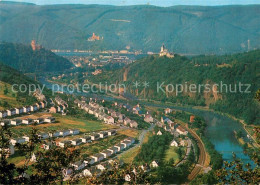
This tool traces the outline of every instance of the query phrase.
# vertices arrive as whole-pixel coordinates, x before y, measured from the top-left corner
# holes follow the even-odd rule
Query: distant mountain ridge
[[[54,72],[63,71],[72,67],[73,65],[66,59],[51,52],[42,48],[38,50],[33,51],[30,45],[17,44],[9,43],[0,43],[0,62],[1,62],[24,73],[43,72]]]
[[[102,50],[124,50],[128,45],[133,50],[137,50],[157,52],[163,42],[171,52],[190,54],[217,54],[239,52],[260,48],[260,5],[236,6],[218,6],[214,7],[194,6],[175,6],[166,8],[153,6],[125,6],[121,7],[115,6],[91,5],[54,5],[44,6],[20,4],[0,3],[0,40],[4,41],[24,43],[29,44],[34,37],[40,44],[49,49],[67,49]],[[97,41],[89,42],[87,40],[93,33],[105,39]]]

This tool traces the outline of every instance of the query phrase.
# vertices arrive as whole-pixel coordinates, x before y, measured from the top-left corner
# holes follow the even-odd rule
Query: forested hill
[[[237,117],[245,119],[248,123],[260,124],[260,108],[259,104],[254,98],[257,90],[260,86],[259,70],[260,68],[260,50],[252,51],[251,52],[231,55],[217,56],[202,56],[191,58],[182,57],[178,55],[171,59],[166,57],[150,56],[142,59],[130,65],[124,69],[108,72],[95,77],[91,80],[99,83],[99,81],[103,82],[107,81],[111,83],[122,83],[126,84],[128,92],[141,98],[153,99],[183,104],[207,106],[216,110],[229,113]],[[172,92],[172,87],[168,85],[168,93],[165,86],[172,83],[176,88],[175,84],[182,84],[185,89],[185,85],[196,84],[197,88],[196,93],[188,89],[187,92],[179,93],[176,97],[176,89]],[[238,88],[239,82],[251,85],[250,89],[251,93],[245,93],[246,86],[242,86],[243,93],[240,93]],[[228,84],[227,91],[224,85],[221,92],[217,92],[212,90],[214,84],[222,85],[220,84]],[[210,84],[210,92],[207,92],[206,87],[202,87],[200,92],[198,92],[199,84]],[[165,94],[160,88],[158,93],[157,91],[157,81],[165,92]],[[138,91],[132,82],[139,82]],[[149,87],[144,88],[143,82],[149,82]],[[220,86],[218,86],[216,90],[221,91]],[[237,92],[233,93],[236,85]],[[229,84],[231,84],[231,92],[230,88]]]
[[[50,51],[43,49],[44,48],[37,50],[33,51],[31,47],[32,46],[20,44],[7,43],[3,42],[5,43],[0,43],[0,61],[5,64],[20,71],[24,73],[33,72],[45,72],[62,71],[68,69],[72,67],[72,64],[66,59],[62,57],[58,56]]]
[[[190,54],[212,54],[238,52],[245,51],[260,47],[260,23],[259,19],[260,5],[236,6],[218,6],[214,7],[196,6],[178,6],[168,7],[144,6],[113,6],[91,5],[54,5],[42,6],[30,4],[0,2],[0,40],[3,41],[28,44],[34,38],[40,44],[49,49],[69,49],[104,50],[125,50],[127,45],[133,50],[158,52],[163,42],[171,52]],[[93,32],[104,39],[91,42],[87,41]]]

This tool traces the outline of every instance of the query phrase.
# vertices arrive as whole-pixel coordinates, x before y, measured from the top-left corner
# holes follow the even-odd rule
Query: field
[[[166,161],[170,161],[168,160],[173,159],[175,164],[179,162],[180,160],[178,156],[178,155],[175,150],[179,147],[170,146],[168,150],[166,152],[164,161],[165,160]]]
[[[22,118],[30,118],[34,119],[40,117],[47,117],[52,116],[56,118],[56,123],[44,124],[34,126],[32,125],[25,125],[15,126],[11,128],[12,131],[16,137],[22,136],[29,133],[32,128],[34,127],[40,131],[41,132],[47,132],[59,130],[68,129],[79,129],[81,133],[84,132],[91,132],[95,131],[106,130],[114,128],[118,128],[115,126],[104,124],[99,121],[86,120],[73,117],[69,116],[62,116],[59,114],[39,113],[35,113],[37,114],[21,117]]]

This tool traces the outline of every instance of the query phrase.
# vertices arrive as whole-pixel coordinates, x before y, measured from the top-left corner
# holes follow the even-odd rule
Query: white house
[[[120,143],[123,144],[125,148],[129,148],[127,147],[131,146],[131,142],[129,141],[124,141]]]
[[[38,124],[43,124],[44,122],[44,118],[38,118],[33,121]]]
[[[130,182],[131,180],[131,176],[128,174],[126,174],[125,177],[125,181]]]
[[[173,146],[178,147],[178,143],[174,140],[173,139],[170,145],[171,146]]]
[[[101,164],[97,164],[99,165],[96,165],[96,168],[102,171],[106,170],[105,166]]]
[[[97,167],[91,167],[89,168],[88,168],[84,170],[83,171],[83,175],[85,176],[92,177],[94,175],[97,177],[101,175],[102,173],[102,171],[101,170],[96,168]]]
[[[80,139],[73,139],[75,140],[71,140],[71,144],[75,146],[77,146],[81,144],[82,142],[82,140]]]
[[[159,130],[157,133],[157,135],[162,135],[162,132]]]
[[[133,128],[137,128],[138,127],[138,123],[136,121],[132,120],[130,122],[130,127]]]
[[[61,131],[60,132],[60,136],[66,137],[67,136],[71,135],[69,130],[63,130]]]
[[[99,134],[93,134],[95,135],[91,135],[91,140],[94,141],[99,139],[100,138]]]
[[[150,165],[152,168],[156,168],[160,166],[159,165],[158,162],[154,160],[155,161],[152,161]]]
[[[100,132],[99,135],[100,138],[107,138],[108,136],[108,132],[104,131],[105,132]]]
[[[30,160],[32,162],[36,162],[37,160],[35,153],[33,153]]]
[[[116,130],[109,130],[111,131],[107,131],[109,137],[110,136],[116,135]]]
[[[113,147],[106,149],[112,152],[112,154],[115,154],[120,150],[116,147]]]
[[[80,133],[79,129],[71,129],[70,132],[71,135],[76,135]]]
[[[49,133],[50,137],[59,137],[60,135],[60,131],[56,131],[52,133]]]
[[[180,126],[179,125],[176,129],[177,132],[182,135],[187,135],[188,133],[188,131],[187,131],[183,128]]]
[[[100,153],[96,154],[93,154],[95,155],[91,156],[95,161],[95,162],[99,162],[103,160],[104,159],[104,155]]]
[[[24,119],[22,120],[22,124],[24,124],[28,125],[33,123],[33,119],[31,119],[27,118],[29,119]]]
[[[131,118],[130,120],[127,116],[124,120],[124,125],[126,125],[130,124],[131,120]]]
[[[0,118],[4,118],[7,117],[7,111],[0,111]]]
[[[16,115],[22,114],[23,112],[23,108],[15,108]]]
[[[25,136],[21,137],[24,138],[26,142],[29,142],[30,139],[29,136]]]
[[[132,144],[136,143],[135,142],[135,139],[131,137],[128,138],[123,141],[128,141]]]
[[[113,153],[109,150],[104,150],[106,151],[102,151],[101,154],[104,155],[104,158],[107,158],[111,156],[112,154]]]
[[[0,124],[1,126],[10,125],[10,120],[1,120]]]
[[[71,164],[74,168],[74,169],[78,171],[79,170],[81,170],[85,168],[85,162],[83,161],[78,161],[76,162],[72,164]]]
[[[48,118],[44,118],[44,122],[47,123],[54,123],[56,121],[54,117],[46,117]]]
[[[125,149],[125,145],[120,143],[120,144],[113,146],[119,149],[117,150],[120,151],[121,151]]]
[[[87,137],[80,138],[82,143],[87,143],[91,142],[91,137],[89,136],[85,136]]]
[[[14,109],[9,109],[8,111],[7,109],[7,114],[8,116],[12,116],[16,114],[16,110]]]
[[[114,124],[114,118],[111,116],[107,116],[105,117],[104,118],[104,122],[108,124]]]
[[[13,145],[18,144],[16,143],[22,144],[26,142],[25,138],[17,138],[15,139],[10,139],[10,143]]]
[[[145,115],[144,121],[149,123],[153,122],[153,118],[150,114],[146,114],[148,115]]]
[[[16,120],[11,120],[10,123],[12,125],[16,125],[14,126],[21,125],[22,124],[22,120],[18,119],[14,119]]]
[[[49,134],[47,133],[41,133],[39,134],[38,135],[39,139],[45,139],[49,138]]]
[[[63,148],[67,145],[70,145],[71,143],[71,141],[62,141],[58,143],[58,147],[59,146]]]

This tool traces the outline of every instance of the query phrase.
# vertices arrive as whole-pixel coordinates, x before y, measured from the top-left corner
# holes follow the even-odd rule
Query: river
[[[239,158],[245,163],[249,163],[254,166],[254,162],[250,158],[250,157],[243,152],[243,149],[235,137],[234,132],[241,130],[246,137],[246,133],[243,128],[242,124],[224,115],[219,114],[211,111],[204,110],[187,107],[170,106],[166,105],[160,105],[151,103],[147,103],[141,102],[147,105],[152,106],[164,108],[171,108],[175,109],[182,110],[198,115],[204,118],[207,124],[205,132],[206,137],[208,137],[210,141],[214,144],[217,151],[222,154],[224,161],[231,161],[233,158],[233,151],[236,155],[238,159]],[[44,80],[40,81],[45,84],[48,88],[52,88],[52,84]],[[115,100],[114,98],[106,96],[102,96],[103,99],[108,100]],[[61,89],[55,89],[55,91],[61,91]],[[87,96],[94,96],[92,94]],[[84,93],[83,95],[88,95]],[[244,139],[247,140],[247,138]]]

